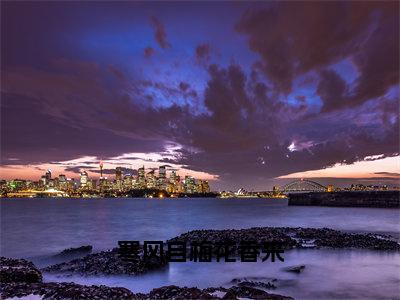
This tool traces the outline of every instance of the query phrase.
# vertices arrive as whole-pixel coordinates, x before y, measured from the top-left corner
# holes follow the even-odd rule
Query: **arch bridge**
[[[314,181],[306,179],[300,179],[291,182],[285,185],[281,188],[281,191],[286,194],[290,193],[311,192],[323,192],[327,191],[327,187],[324,186]]]

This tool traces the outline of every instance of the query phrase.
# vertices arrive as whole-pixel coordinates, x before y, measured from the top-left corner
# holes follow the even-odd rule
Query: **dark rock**
[[[110,299],[142,300],[165,299],[181,300],[192,299],[202,300],[203,299],[221,299],[221,298],[211,294],[217,291],[225,292],[223,299],[236,299],[240,298],[258,299],[288,300],[292,298],[274,294],[270,294],[264,291],[248,287],[233,287],[229,289],[223,288],[209,288],[202,290],[195,287],[180,287],[173,285],[153,289],[150,293],[146,294],[139,293],[135,294],[125,288],[117,287],[108,287],[103,285],[95,286],[97,285],[88,286],[72,283],[57,283],[53,282],[45,283],[35,283],[16,282],[12,283],[1,283],[0,287],[1,295],[1,299],[16,297],[24,297],[32,294],[39,295],[44,299]]]
[[[241,286],[254,287],[258,287],[266,289],[276,289],[276,286],[273,284],[269,282],[265,283],[266,282],[254,281],[243,281],[239,283],[236,285]]]
[[[128,262],[121,259],[118,254],[118,248],[115,249],[87,255],[83,257],[66,262],[46,267],[47,268],[42,269],[44,272],[61,273],[87,275],[121,275],[119,274],[135,275],[142,274],[150,270],[159,269],[167,265],[167,261],[164,259],[154,260],[148,261],[143,258],[143,252],[141,252],[137,261]]]
[[[256,287],[266,289],[275,289],[276,287],[272,282],[276,281],[276,279],[272,279],[270,282],[270,278],[262,277],[247,277],[243,278],[235,278],[230,282],[238,286]]]
[[[13,283],[9,284],[2,284],[2,297],[5,298],[26,296],[31,294],[40,295],[44,299],[128,299],[138,299],[132,292],[127,289],[119,287],[108,287],[103,285],[97,286],[94,285],[90,286],[81,285],[73,283]]]
[[[188,243],[202,241],[206,241],[215,243],[227,241],[234,242],[238,247],[241,241],[270,242],[277,242],[282,244],[284,249],[301,248],[313,246],[318,247],[341,248],[359,248],[377,250],[400,250],[400,245],[395,241],[370,234],[356,234],[346,233],[326,228],[317,229],[313,228],[299,228],[277,227],[261,227],[255,228],[233,230],[196,230],[185,233],[169,241],[184,241]]]
[[[229,293],[230,291],[232,295],[234,295],[238,298],[246,298],[257,299],[278,300],[289,300],[293,299],[293,298],[275,294],[271,294],[266,292],[262,290],[251,287],[239,286],[232,286],[228,291]]]
[[[284,270],[288,272],[293,272],[298,273],[302,272],[305,268],[305,265],[301,265],[297,266],[293,266],[285,268]]]
[[[190,288],[186,287],[180,287],[173,285],[153,289],[148,295],[149,299],[206,299],[219,299],[216,297],[214,297],[208,293],[195,287]]]
[[[87,254],[91,253],[91,252],[93,248],[91,245],[84,245],[86,246],[82,246],[74,248],[69,248],[62,251],[58,254],[55,256],[61,256],[78,255]]]
[[[222,299],[227,300],[236,300],[238,299],[234,291],[230,290],[228,290],[224,296],[223,295]]]
[[[23,259],[15,259],[0,257],[0,282],[3,283],[24,282],[31,283],[35,283],[42,282],[42,276],[41,272],[37,269],[33,263]]]

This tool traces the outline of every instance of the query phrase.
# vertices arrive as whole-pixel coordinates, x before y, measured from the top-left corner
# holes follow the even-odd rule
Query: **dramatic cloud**
[[[250,48],[259,54],[261,59],[261,67],[268,79],[273,83],[276,88],[285,93],[291,93],[295,78],[299,75],[328,66],[346,58],[351,59],[360,74],[352,90],[352,96],[333,101],[333,97],[343,97],[342,93],[346,91],[346,83],[336,74],[324,72],[321,79],[323,92],[324,111],[349,106],[358,105],[372,98],[383,95],[387,89],[399,81],[399,2],[382,2],[271,2],[266,9],[249,10],[243,17],[236,27],[238,31],[248,35]],[[332,79],[333,83],[323,83]],[[340,92],[336,95],[329,92]]]
[[[146,47],[144,50],[144,55],[147,59],[148,58],[154,55],[155,51],[152,47]]]
[[[240,3],[234,7],[221,3],[214,15],[196,8],[208,4],[180,3],[181,10],[160,3],[160,10],[152,10],[152,4],[60,3],[49,6],[7,2],[2,4],[2,42],[5,46],[2,54],[1,99],[1,152],[2,170],[5,176],[18,176],[26,169],[36,176],[48,167],[74,174],[84,169],[94,176],[99,176],[98,160],[105,160],[104,173],[111,174],[117,165],[131,170],[143,165],[150,169],[166,164],[182,173],[213,179],[212,187],[223,189],[244,188],[267,189],[274,178],[337,166],[361,163],[378,164],[373,174],[359,173],[358,178],[393,177],[388,173],[395,173],[383,162],[399,155],[399,144],[398,31],[398,2],[342,2],[301,3],[295,2]],[[156,53],[152,46],[154,36],[160,48],[169,50]],[[148,25],[148,11],[160,18],[151,17],[154,32]],[[90,18],[93,6],[98,8],[96,18]],[[81,7],[81,14],[76,16],[76,7]],[[211,49],[220,55],[211,56]]]
[[[153,16],[152,18],[151,16],[151,23],[155,31],[154,35],[157,42],[162,49],[165,49],[170,47],[171,46],[169,42],[167,40],[167,35],[164,26],[157,17]]]
[[[199,63],[206,63],[210,60],[211,54],[211,48],[209,44],[201,44],[197,46],[195,50],[196,60]]]

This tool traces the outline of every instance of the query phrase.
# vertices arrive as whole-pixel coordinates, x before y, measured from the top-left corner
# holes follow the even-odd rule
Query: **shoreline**
[[[66,249],[61,252],[67,260],[69,255],[78,253],[81,257],[58,264],[49,266],[39,270],[31,263],[22,259],[10,259],[2,258],[1,271],[2,278],[1,293],[3,298],[26,296],[32,294],[40,295],[44,299],[74,299],[78,294],[78,299],[93,299],[96,295],[100,299],[228,299],[236,299],[245,297],[249,299],[293,299],[293,298],[273,293],[275,285],[273,280],[246,278],[235,278],[231,287],[212,287],[201,289],[194,287],[179,287],[175,285],[156,287],[148,293],[139,293],[123,288],[95,285],[89,286],[80,284],[63,282],[43,282],[42,272],[59,274],[84,276],[99,275],[118,275],[139,276],[149,271],[156,272],[162,269],[165,264],[154,265],[150,268],[140,270],[136,267],[147,265],[141,264],[127,268],[122,261],[118,261],[115,250],[103,251],[92,254],[90,246]],[[170,239],[170,241],[185,240],[189,241],[204,238],[216,241],[227,239],[237,241],[256,237],[260,240],[264,239],[287,240],[289,249],[302,249],[306,252],[309,247],[304,247],[304,243],[314,239],[314,244],[311,248],[315,250],[322,249],[368,249],[374,251],[400,251],[400,245],[387,237],[379,237],[375,234],[352,234],[330,229],[277,227],[254,227],[254,228],[234,230],[196,230],[185,233]],[[306,266],[291,266],[289,272],[301,273]],[[101,268],[106,265],[112,266],[112,268]]]

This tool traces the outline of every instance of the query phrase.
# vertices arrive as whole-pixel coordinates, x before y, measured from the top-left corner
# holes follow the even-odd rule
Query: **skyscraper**
[[[52,174],[50,169],[49,168],[45,174],[46,180],[47,182],[51,180],[51,178]]]
[[[122,169],[121,167],[117,167],[116,170],[116,179],[117,181],[121,181],[122,179]]]
[[[159,189],[166,189],[166,166],[160,166],[159,169],[158,186]]]
[[[81,188],[85,188],[88,187],[88,179],[89,181],[88,173],[85,171],[84,171],[80,173],[80,184]]]
[[[60,174],[58,178],[58,184],[60,189],[62,190],[66,190],[67,188],[67,180],[65,175],[64,174]]]
[[[99,164],[100,168],[100,178],[104,177],[103,176],[103,161],[101,160]]]
[[[145,174],[145,170],[144,165],[143,167],[138,169],[138,175],[137,184],[140,189],[142,189],[146,188],[146,181]]]
[[[156,186],[156,177],[154,173],[154,170],[149,171],[146,177],[147,181],[146,179],[147,188],[155,188]]]

